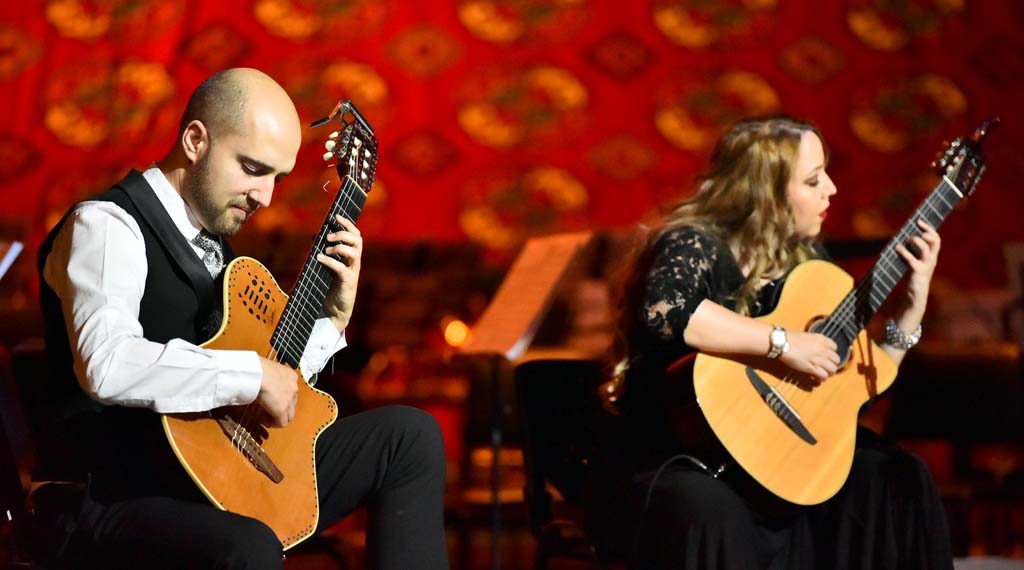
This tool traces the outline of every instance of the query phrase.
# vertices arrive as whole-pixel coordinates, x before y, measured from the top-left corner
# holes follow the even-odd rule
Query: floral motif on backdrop
[[[849,0],[823,3],[812,0],[652,0],[632,4],[607,0],[437,0],[415,3],[374,0],[257,0],[193,3],[182,0],[30,0],[9,3],[0,17],[0,97],[5,112],[0,131],[0,239],[26,239],[32,248],[71,203],[106,187],[129,168],[142,168],[163,155],[177,128],[184,96],[214,70],[239,65],[261,68],[277,78],[292,95],[305,122],[319,118],[341,98],[351,98],[373,122],[382,146],[378,180],[361,223],[368,238],[380,241],[475,241],[492,252],[491,259],[507,259],[529,235],[575,229],[625,229],[689,190],[715,139],[730,122],[750,114],[789,113],[819,124],[832,150],[831,174],[840,188],[826,229],[832,238],[875,238],[888,236],[935,181],[927,165],[944,140],[963,135],[988,115],[1002,115],[1005,124],[990,138],[990,167],[977,196],[948,222],[939,277],[958,289],[1005,285],[1001,243],[1024,240],[1015,213],[1024,210],[1024,198],[1016,189],[1024,172],[1024,110],[1024,5],[1013,0],[970,2],[962,0]],[[273,207],[254,218],[253,232],[304,232],[321,220],[328,197],[320,186],[329,177],[320,158],[326,133],[306,128],[296,171],[282,187]],[[31,282],[30,267],[14,279]]]

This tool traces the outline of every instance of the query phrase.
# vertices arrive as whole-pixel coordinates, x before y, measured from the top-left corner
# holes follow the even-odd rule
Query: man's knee
[[[390,406],[380,410],[387,415],[387,421],[399,438],[400,444],[403,449],[403,455],[412,462],[444,479],[446,462],[444,444],[440,428],[434,417],[428,413],[420,409],[408,406]]]
[[[222,536],[221,552],[224,554],[222,562],[218,567],[233,570],[260,570],[267,569],[279,570],[283,567],[282,556],[282,546],[274,532],[265,524],[257,520],[240,516],[229,526]]]

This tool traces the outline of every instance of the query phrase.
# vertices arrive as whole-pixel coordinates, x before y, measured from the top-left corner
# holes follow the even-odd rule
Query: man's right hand
[[[256,400],[270,416],[277,427],[285,427],[295,416],[298,394],[298,375],[293,369],[261,356],[260,360],[263,372],[261,386]]]

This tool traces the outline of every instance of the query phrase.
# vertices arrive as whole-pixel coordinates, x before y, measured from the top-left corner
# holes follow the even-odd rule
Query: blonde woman
[[[728,454],[713,440],[681,441],[670,426],[681,415],[700,413],[680,382],[669,382],[664,373],[669,364],[692,351],[776,356],[785,366],[823,380],[836,372],[840,360],[835,343],[823,334],[791,330],[780,335],[771,325],[751,318],[769,312],[785,275],[800,262],[825,255],[817,240],[836,188],[826,171],[829,153],[819,132],[809,124],[782,117],[741,121],[720,138],[695,195],[670,212],[650,232],[635,257],[624,284],[621,319],[623,373],[606,387],[622,414],[604,445],[603,460],[595,462],[589,513],[591,531],[598,537],[609,536],[610,521],[630,520],[635,531],[622,532],[634,568],[682,569],[819,568],[952,568],[946,521],[931,478],[922,462],[862,430],[851,475],[839,494],[822,505],[801,508],[776,498],[730,461]],[[916,342],[941,241],[933,228],[921,222],[922,235],[911,240],[915,250],[897,249],[910,268],[905,300],[892,321],[897,329]],[[608,498],[627,488],[626,510],[612,513]],[[906,342],[882,345],[897,363],[904,357]]]

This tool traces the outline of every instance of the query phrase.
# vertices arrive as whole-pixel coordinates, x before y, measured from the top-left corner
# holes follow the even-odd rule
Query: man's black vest
[[[56,236],[67,219],[66,214],[42,243],[37,260],[40,277],[40,301],[45,323],[48,366],[46,398],[41,410],[46,417],[40,438],[40,458],[36,476],[41,479],[84,480],[91,473],[95,487],[118,489],[130,488],[152,492],[188,483],[163,434],[158,414],[143,409],[101,405],[88,397],[81,388],[74,374],[72,353],[60,300],[41,276]],[[132,171],[114,187],[91,200],[115,203],[136,220],[144,239],[148,269],[139,315],[145,339],[162,344],[176,338],[197,344],[209,339],[219,326],[215,316],[220,314],[220,280],[215,283],[199,258],[175,225],[145,178],[138,171]],[[232,252],[225,246],[225,262],[232,260]]]

